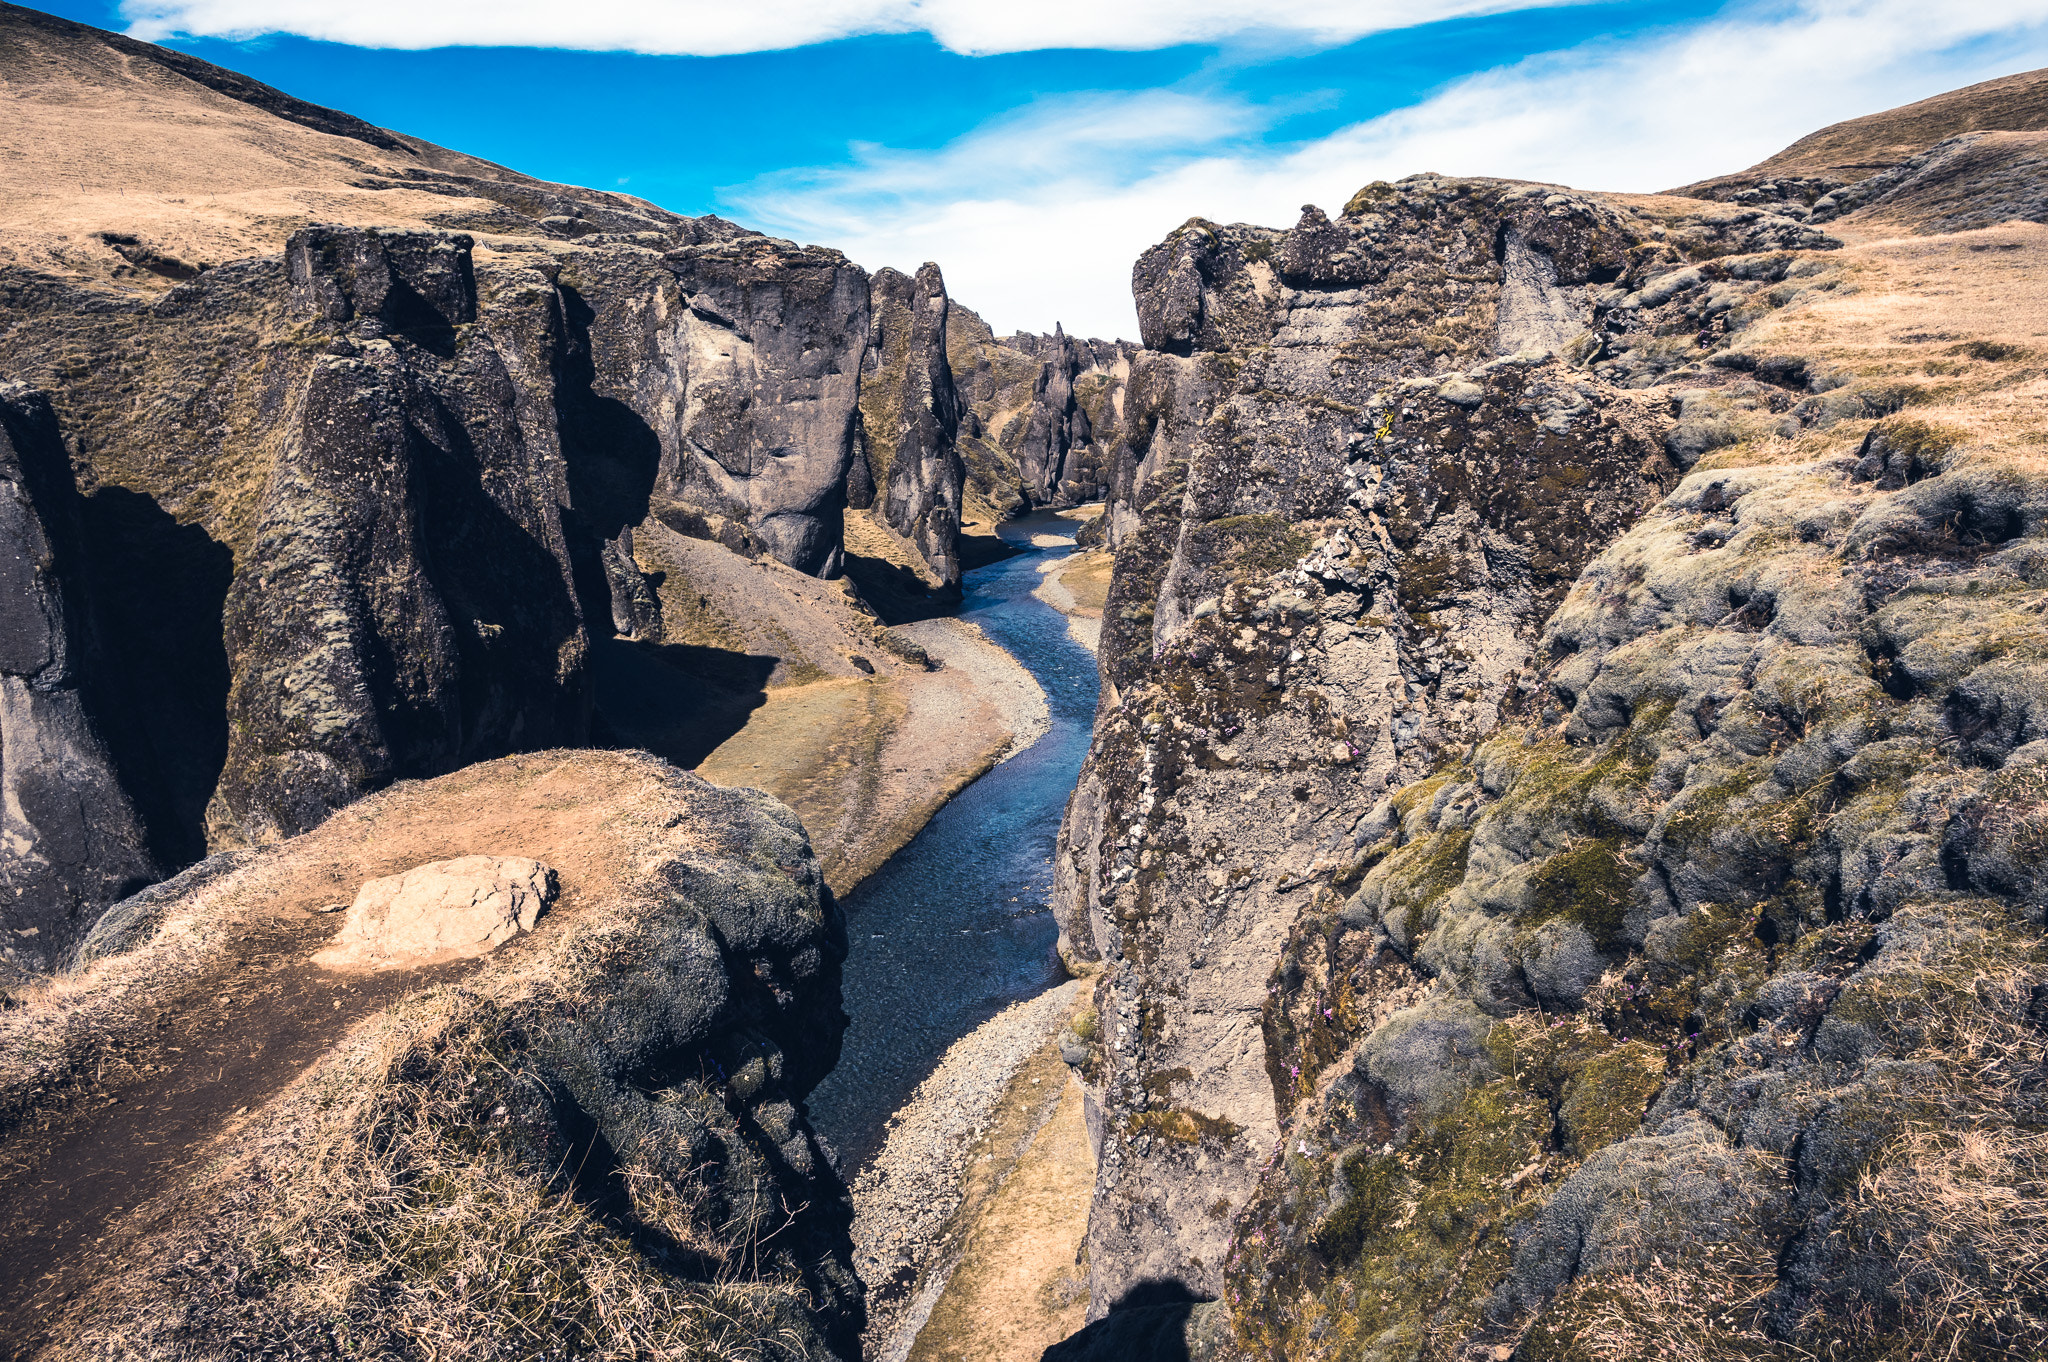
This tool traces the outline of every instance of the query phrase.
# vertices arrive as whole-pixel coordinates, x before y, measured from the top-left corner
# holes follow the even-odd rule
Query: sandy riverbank
[[[1031,1353],[1078,1327],[1087,1299],[1073,1256],[1085,1233],[1087,1198],[1093,1182],[1093,1157],[1080,1115],[1080,1098],[1053,1040],[1089,995],[1087,981],[1072,981],[1007,1009],[958,1041],[895,1118],[883,1150],[853,1184],[855,1265],[870,1288],[867,1354],[880,1362],[900,1362],[914,1355],[941,1357],[921,1335],[935,1317],[948,1324],[943,1332],[969,1356],[999,1356],[980,1345],[998,1341],[1021,1348],[1020,1328],[1047,1334]],[[1023,1259],[1014,1245],[1001,1249],[1011,1294],[1038,1308],[975,1309],[986,1290],[989,1213],[1021,1195],[1062,1203],[1034,1227],[1038,1251]]]

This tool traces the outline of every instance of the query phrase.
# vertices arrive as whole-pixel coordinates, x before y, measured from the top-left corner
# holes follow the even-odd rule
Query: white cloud
[[[781,49],[858,35],[925,32],[953,51],[978,54],[1064,48],[1143,50],[1258,35],[1328,45],[1437,20],[1572,3],[1576,0],[1293,0],[1282,6],[1263,0],[900,0],[587,0],[568,6],[553,0],[258,0],[125,0],[121,11],[136,37],[153,40],[177,35],[243,38],[279,33],[364,46],[412,49],[442,46],[532,46],[677,55],[720,55]]]
[[[1745,7],[1688,29],[1543,55],[1457,82],[1426,101],[1291,149],[1258,149],[1242,143],[1263,124],[1259,108],[1161,93],[1048,103],[1005,118],[933,153],[860,150],[853,166],[773,176],[730,196],[749,225],[839,247],[869,267],[941,261],[953,295],[981,311],[997,329],[1049,330],[1056,319],[1078,334],[1135,336],[1128,270],[1139,253],[1189,216],[1289,226],[1305,200],[1334,211],[1363,183],[1428,170],[1552,181],[1596,189],[1648,191],[1746,167],[1823,125],[2048,63],[2048,0],[2002,0],[1996,7],[1939,0],[1807,0]]]

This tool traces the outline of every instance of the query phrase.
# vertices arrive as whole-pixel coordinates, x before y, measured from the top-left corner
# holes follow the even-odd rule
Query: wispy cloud
[[[1547,7],[1575,0],[1295,0],[1280,6],[1265,0],[963,0],[590,0],[567,6],[556,0],[285,0],[126,0],[121,9],[135,36],[155,40],[178,35],[235,38],[287,34],[364,46],[415,49],[442,46],[522,46],[711,56],[781,49],[859,35],[923,32],[957,53],[982,54],[1065,48],[1143,50],[1261,35],[1291,42],[1324,45],[1443,19]]]
[[[1128,271],[1137,254],[1190,215],[1288,226],[1305,200],[1333,210],[1363,183],[1427,170],[1533,179],[1600,189],[1647,191],[1746,167],[1817,127],[2048,62],[2048,0],[2004,0],[1996,6],[1922,0],[1807,0],[1741,6],[1699,26],[1537,56],[1456,82],[1424,102],[1291,148],[1255,145],[1271,111],[1228,101],[1155,93],[1045,103],[1006,117],[932,153],[857,149],[851,166],[780,174],[730,192],[731,206],[752,225],[840,247],[870,267],[941,261],[953,294],[980,309],[998,329],[1050,329],[1055,319],[1081,334],[1134,334]]]

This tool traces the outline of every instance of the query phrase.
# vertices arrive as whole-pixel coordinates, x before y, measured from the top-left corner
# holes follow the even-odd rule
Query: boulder
[[[528,858],[473,855],[423,865],[402,874],[374,879],[362,885],[331,946],[316,958],[329,968],[401,968],[479,956],[534,928],[539,916],[556,898],[559,890],[555,869]]]

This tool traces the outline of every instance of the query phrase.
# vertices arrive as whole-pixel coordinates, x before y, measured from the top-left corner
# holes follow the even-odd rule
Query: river
[[[912,841],[845,899],[850,948],[844,971],[844,1002],[851,1019],[838,1065],[808,1099],[811,1121],[837,1155],[848,1181],[880,1149],[887,1123],[952,1044],[1009,1004],[1034,996],[1066,977],[1055,950],[1056,926],[1049,904],[1057,830],[1090,741],[1099,682],[1095,656],[1071,637],[1065,616],[1032,595],[1048,559],[1070,555],[1078,522],[1044,513],[1005,525],[1007,538],[1059,535],[1069,543],[1030,552],[966,573],[960,617],[973,622],[1031,672],[1047,695],[1050,728],[1038,741],[988,772],[947,803]]]

